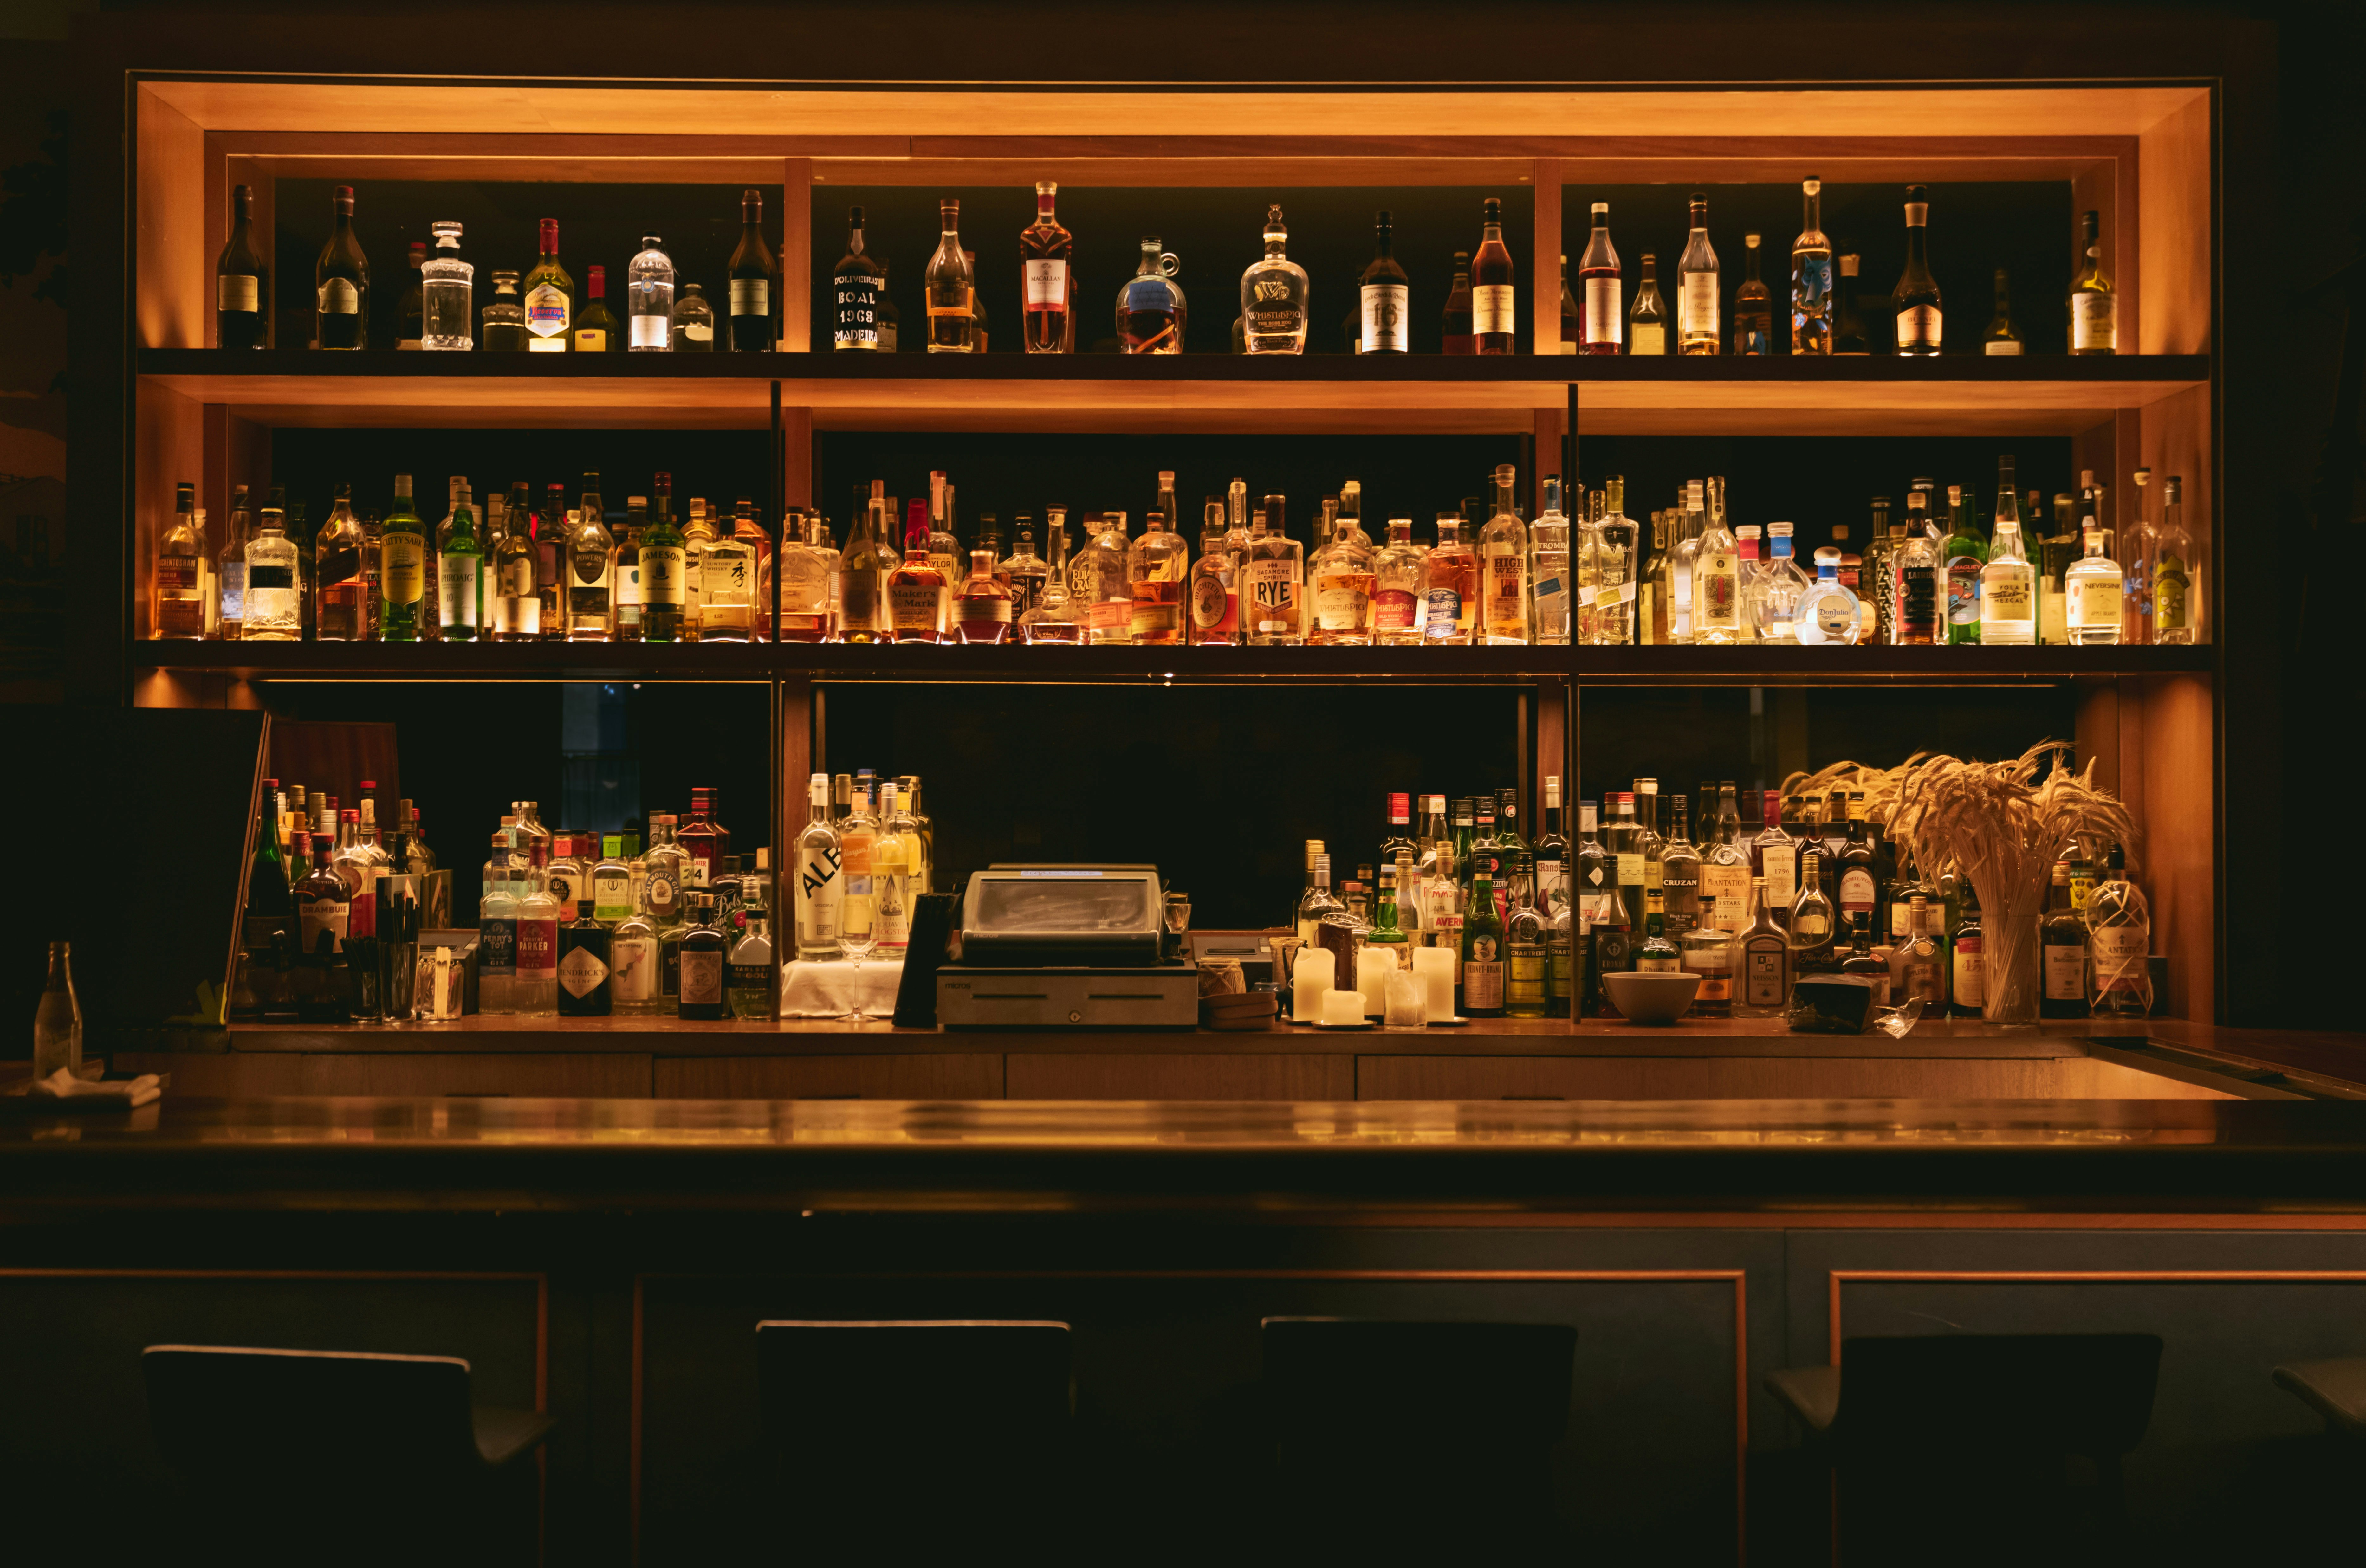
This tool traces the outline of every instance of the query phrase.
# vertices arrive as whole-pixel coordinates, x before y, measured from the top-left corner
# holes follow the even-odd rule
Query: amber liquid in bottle
[[[1074,336],[1072,258],[1074,237],[1054,218],[1055,183],[1041,182],[1036,185],[1038,208],[1035,223],[1021,230],[1020,242],[1024,293],[1024,348],[1029,353],[1057,353],[1073,352]]]

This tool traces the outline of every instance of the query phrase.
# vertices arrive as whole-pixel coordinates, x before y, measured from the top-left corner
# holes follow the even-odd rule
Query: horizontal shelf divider
[[[2210,671],[2215,666],[2211,646],[1845,648],[1658,646],[1601,647],[1098,647],[718,644],[450,644],[150,642],[134,645],[131,663],[144,671],[227,674],[257,680],[446,682],[539,680],[760,682],[779,677],[865,682],[1052,684],[1326,682],[1386,679],[1421,684],[1486,684],[1565,679],[1601,685],[1856,685],[1890,682],[1932,687],[2060,682],[2088,677]]]

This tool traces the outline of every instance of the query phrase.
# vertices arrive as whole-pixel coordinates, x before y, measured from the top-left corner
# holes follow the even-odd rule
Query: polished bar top
[[[2366,1212],[2366,1103],[2345,1101],[1776,1101],[1324,1103],[434,1099],[167,1098],[119,1114],[14,1112],[0,1120],[0,1214],[18,1217],[98,1206],[541,1210],[653,1208],[1055,1212],[1245,1208],[1278,1215],[1340,1209],[1498,1214],[1664,1210],[1756,1211],[1834,1204],[2178,1212]]]

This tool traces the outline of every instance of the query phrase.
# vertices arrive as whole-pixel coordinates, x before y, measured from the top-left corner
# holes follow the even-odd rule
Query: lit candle
[[[1335,964],[1332,953],[1325,949],[1311,947],[1300,950],[1292,966],[1293,1022],[1312,1024],[1323,1016],[1323,997],[1334,990]]]
[[[1454,980],[1455,954],[1448,949],[1438,947],[1417,947],[1412,953],[1413,973],[1423,980],[1426,996],[1425,1023],[1446,1022],[1454,1019]]]
[[[1366,1015],[1378,1016],[1383,1013],[1384,987],[1387,977],[1399,971],[1399,956],[1393,946],[1384,945],[1378,946],[1368,946],[1358,955],[1358,982]]]
[[[1332,989],[1323,994],[1321,1022],[1327,1025],[1361,1025],[1365,1020],[1364,1003],[1360,990]]]

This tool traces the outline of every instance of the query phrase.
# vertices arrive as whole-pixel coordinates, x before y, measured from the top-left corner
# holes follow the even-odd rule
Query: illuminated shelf
[[[1580,356],[1391,356],[862,355],[823,353],[558,355],[146,349],[138,357],[142,382],[202,404],[221,404],[272,426],[767,428],[774,382],[784,407],[812,409],[816,428],[955,430],[1481,433],[1530,431],[1537,413],[1564,409],[1571,382],[1577,383],[1580,433],[2066,434],[2208,384],[2206,356],[1631,359]]]

